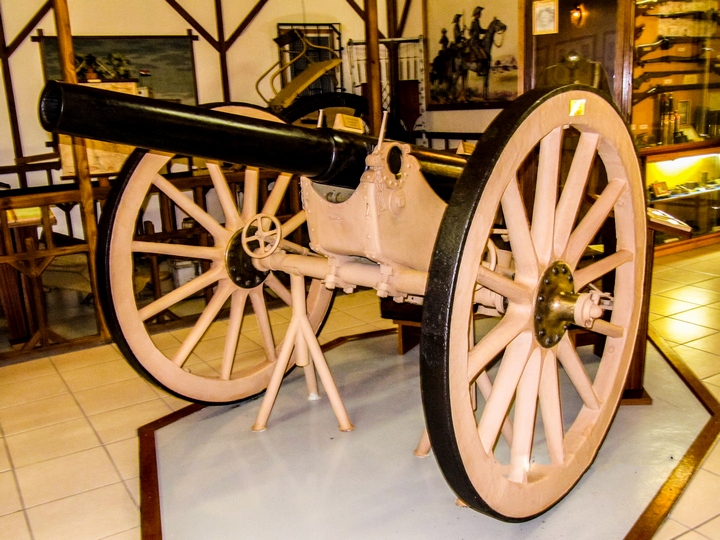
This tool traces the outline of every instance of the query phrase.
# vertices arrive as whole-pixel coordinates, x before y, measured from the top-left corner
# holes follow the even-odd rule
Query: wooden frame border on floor
[[[718,438],[720,431],[720,404],[674,350],[651,326],[648,331],[649,340],[711,416],[682,458],[627,534],[624,540],[637,540],[651,538],[661,526]],[[140,492],[141,534],[142,540],[162,540],[162,530],[155,436],[156,431],[204,408],[203,404],[193,404],[139,428]],[[397,329],[388,329],[340,337],[322,346],[325,352],[352,341],[394,334]]]
[[[651,342],[710,415],[710,417],[683,457],[627,534],[624,540],[637,540],[651,538],[663,523],[707,455],[713,447],[720,433],[720,404],[682,359],[660,334],[650,326],[648,330],[648,337]]]

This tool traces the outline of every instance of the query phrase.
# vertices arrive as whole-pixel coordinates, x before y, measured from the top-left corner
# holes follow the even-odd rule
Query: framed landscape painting
[[[160,99],[192,105],[197,105],[197,94],[193,48],[194,35],[178,36],[73,36],[73,45],[76,58],[76,68],[80,82],[98,82],[126,80],[134,80],[138,82],[138,87],[147,89],[147,95]],[[55,36],[38,35],[32,39],[40,44],[45,80],[62,80],[58,42]]]

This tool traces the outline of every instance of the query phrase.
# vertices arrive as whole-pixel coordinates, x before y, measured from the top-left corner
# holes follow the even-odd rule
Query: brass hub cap
[[[237,230],[228,244],[225,255],[225,262],[227,271],[230,278],[238,287],[249,289],[254,288],[263,283],[269,273],[265,271],[259,271],[253,263],[253,259],[247,255],[243,247],[242,236],[242,229]],[[255,245],[255,249],[260,245],[254,240]],[[254,235],[254,231],[250,230],[247,232]]]
[[[539,344],[545,348],[550,348],[556,345],[562,338],[570,324],[574,322],[574,311],[579,295],[574,292],[574,280],[570,267],[564,262],[556,261],[547,268],[540,280],[535,303],[534,321],[535,337]]]

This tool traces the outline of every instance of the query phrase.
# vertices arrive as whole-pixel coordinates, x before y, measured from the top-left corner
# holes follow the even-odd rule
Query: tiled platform
[[[433,457],[419,459],[412,454],[425,424],[421,407],[417,348],[401,357],[396,355],[394,335],[349,343],[326,353],[356,431],[340,433],[327,399],[308,403],[303,375],[298,369],[290,374],[283,385],[266,432],[254,434],[250,429],[261,403],[257,400],[234,406],[206,408],[155,432],[163,537],[180,540],[234,538],[234,532],[243,530],[243,538],[330,540],[467,538],[555,540],[562,537],[583,540],[623,538],[710,417],[653,347],[649,347],[645,386],[651,394],[663,394],[651,407],[622,407],[591,469],[563,501],[543,515],[526,523],[510,524],[458,506]],[[536,434],[536,449],[544,447],[544,436]],[[590,345],[583,354],[593,359]],[[570,398],[563,407],[573,410]]]

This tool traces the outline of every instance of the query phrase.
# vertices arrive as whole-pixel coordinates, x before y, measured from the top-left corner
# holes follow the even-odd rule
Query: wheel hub
[[[559,343],[571,323],[575,321],[575,309],[579,296],[574,290],[574,279],[570,267],[564,262],[556,261],[547,268],[541,278],[536,297],[534,319],[535,336],[539,344],[545,348],[550,348]]]
[[[253,259],[245,252],[243,246],[242,231],[245,229],[240,229],[234,234],[227,247],[225,255],[225,260],[227,272],[231,280],[239,287],[247,289],[255,288],[264,282],[270,271],[261,271],[257,269],[253,263]],[[254,234],[253,227],[249,227],[248,232],[250,236]],[[255,242],[255,248],[260,247],[257,241],[251,241],[250,245]]]

